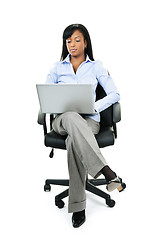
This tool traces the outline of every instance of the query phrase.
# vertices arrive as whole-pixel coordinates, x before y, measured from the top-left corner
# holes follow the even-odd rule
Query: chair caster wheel
[[[55,205],[59,208],[60,208],[60,209],[64,207],[65,203],[61,200],[57,201],[55,201]]]
[[[51,191],[51,186],[47,184],[45,185],[44,186],[44,191],[47,192]]]
[[[50,158],[53,158],[54,154],[54,150],[52,149],[49,155]]]
[[[106,203],[110,208],[111,206],[111,208],[115,206],[115,201],[111,199],[106,199]]]

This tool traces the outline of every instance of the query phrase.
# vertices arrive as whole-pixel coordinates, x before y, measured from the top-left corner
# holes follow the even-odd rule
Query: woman
[[[119,101],[120,97],[114,84],[112,79],[99,61],[95,61],[93,57],[91,41],[87,30],[82,24],[74,24],[69,26],[64,30],[63,37],[63,43],[61,61],[56,63],[47,77],[47,83],[62,84],[68,83],[87,84],[93,84],[94,88],[94,95],[96,100],[96,89],[98,82],[103,87],[107,95],[107,96],[102,99],[95,102],[95,108],[98,114],[95,115],[83,116],[75,112],[67,112],[56,116],[53,122],[53,128],[56,133],[63,135],[68,135],[66,141],[69,174],[70,178],[69,185],[69,197],[68,212],[73,213],[72,220],[73,227],[80,227],[85,221],[85,216],[86,200],[85,187],[86,177],[88,173],[93,177],[96,178],[101,174],[105,176],[108,191],[112,191],[117,188],[121,187],[122,180],[110,168],[100,151],[94,136],[99,132],[100,124],[100,115],[99,113],[114,103]]]

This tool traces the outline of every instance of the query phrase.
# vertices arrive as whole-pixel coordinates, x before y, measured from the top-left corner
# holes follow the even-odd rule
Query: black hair
[[[92,46],[90,36],[88,30],[81,24],[74,24],[70,25],[64,30],[63,35],[63,40],[62,51],[61,58],[60,60],[62,61],[67,57],[68,53],[67,47],[66,44],[66,39],[68,39],[73,34],[75,30],[79,30],[83,35],[84,36],[84,40],[88,41],[87,42],[87,47],[85,49],[85,54],[87,54],[92,61],[94,61],[92,49]]]

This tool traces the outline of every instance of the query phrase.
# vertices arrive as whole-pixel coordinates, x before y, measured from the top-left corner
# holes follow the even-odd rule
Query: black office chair
[[[112,145],[114,145],[114,141],[117,136],[117,132],[116,123],[120,121],[121,120],[121,116],[120,103],[116,103],[111,106],[100,113],[101,116],[100,129],[99,133],[95,136],[99,146],[101,148]],[[67,136],[62,136],[56,133],[52,128],[53,114],[50,114],[50,130],[48,133],[47,131],[46,114],[39,112],[38,119],[38,123],[42,125],[43,125],[44,133],[45,146],[47,147],[51,147],[52,149],[50,154],[50,158],[52,158],[54,154],[54,148],[65,149],[66,149],[65,140]],[[105,199],[106,203],[109,207],[113,207],[115,205],[115,201],[111,199],[110,195],[95,186],[103,185],[107,183],[106,182],[105,178],[103,179],[88,179],[87,177],[86,186],[86,190],[101,197]],[[51,189],[51,184],[55,185],[68,186],[69,186],[69,179],[46,179],[44,187],[44,191],[50,191]],[[62,208],[64,207],[64,203],[62,199],[68,196],[68,192],[69,188],[55,197],[55,204],[58,208]],[[98,84],[96,91],[96,99],[98,100],[106,96],[106,94],[101,86]],[[122,187],[125,188],[125,183],[122,183]]]

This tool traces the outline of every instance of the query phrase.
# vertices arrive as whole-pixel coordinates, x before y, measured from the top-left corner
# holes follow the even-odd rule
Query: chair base
[[[100,197],[105,199],[105,203],[110,207],[114,207],[115,203],[115,201],[111,199],[110,195],[106,193],[100,189],[95,186],[105,185],[106,184],[106,180],[104,179],[87,179],[86,184],[86,190]],[[45,191],[51,191],[51,186],[49,185],[54,185],[69,186],[69,180],[67,179],[48,179],[45,181],[44,190]],[[69,192],[69,188],[64,191],[56,196],[55,197],[55,205],[59,208],[63,208],[64,206],[64,201],[63,203],[62,199],[68,196]]]

